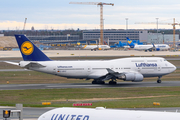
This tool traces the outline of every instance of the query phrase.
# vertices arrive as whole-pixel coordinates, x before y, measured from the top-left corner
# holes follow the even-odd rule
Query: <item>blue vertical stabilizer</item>
[[[26,61],[51,61],[51,59],[50,59],[39,49],[25,36],[23,35],[15,35],[16,40],[18,44],[20,50],[23,58],[25,62]]]
[[[127,36],[127,41],[129,46],[131,47],[129,48],[134,48],[135,44],[131,41],[133,40],[130,40]]]

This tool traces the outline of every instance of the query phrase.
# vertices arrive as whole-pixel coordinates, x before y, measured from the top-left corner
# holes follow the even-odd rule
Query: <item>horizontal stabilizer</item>
[[[19,63],[7,61],[3,61],[6,63],[19,66]]]

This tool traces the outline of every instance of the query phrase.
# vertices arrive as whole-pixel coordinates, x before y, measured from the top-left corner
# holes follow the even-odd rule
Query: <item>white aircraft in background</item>
[[[23,35],[15,35],[18,44],[24,61],[20,61],[19,63],[10,62],[6,61],[8,63],[22,67],[31,70],[47,73],[56,75],[69,78],[86,79],[86,80],[90,79],[94,79],[91,84],[104,84],[106,80],[112,80],[108,83],[111,84],[116,84],[116,80],[119,79],[126,81],[139,82],[143,81],[144,76],[145,77],[158,77],[157,83],[161,83],[161,82],[160,78],[164,75],[166,75],[176,70],[176,67],[165,59],[160,57],[136,57],[109,60],[105,60],[83,61],[54,61],[49,58],[31,42],[28,38]]]
[[[166,112],[162,112],[146,111],[124,110],[106,109],[102,107],[98,107],[94,109],[92,108],[68,108],[64,107],[66,108],[57,108],[44,113],[37,119],[40,120],[179,120],[180,116],[180,113]]]
[[[97,50],[106,50],[110,49],[110,46],[108,45],[83,45],[82,48],[86,50],[92,50],[90,51]]]
[[[131,41],[133,40],[130,40],[127,36],[128,45],[131,46],[129,47],[134,49],[137,50],[145,50],[147,53],[148,49],[150,51],[154,50],[158,51],[165,50],[169,50],[170,49],[169,45],[165,44],[157,44],[153,45],[155,44],[149,45],[136,45]]]

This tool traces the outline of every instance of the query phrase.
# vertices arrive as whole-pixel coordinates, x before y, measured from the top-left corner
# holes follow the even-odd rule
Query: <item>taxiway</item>
[[[180,81],[162,81],[162,83],[160,83],[160,84],[155,81],[153,82],[119,82],[115,85],[110,85],[107,83],[103,85],[99,84],[83,83],[77,83],[61,84],[8,84],[0,85],[0,90],[19,90],[36,89],[55,89],[72,88],[113,88],[118,87],[122,88],[135,87],[163,87],[176,86],[180,86]]]

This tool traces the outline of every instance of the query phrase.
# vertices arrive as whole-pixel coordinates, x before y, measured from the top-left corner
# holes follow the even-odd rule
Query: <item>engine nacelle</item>
[[[156,51],[160,51],[160,48],[156,48]]]
[[[124,79],[122,80],[127,81],[139,82],[143,81],[143,75],[138,73],[126,73],[128,74],[124,74],[123,77],[122,75],[120,79]]]
[[[102,50],[102,48],[97,48],[100,50]]]

